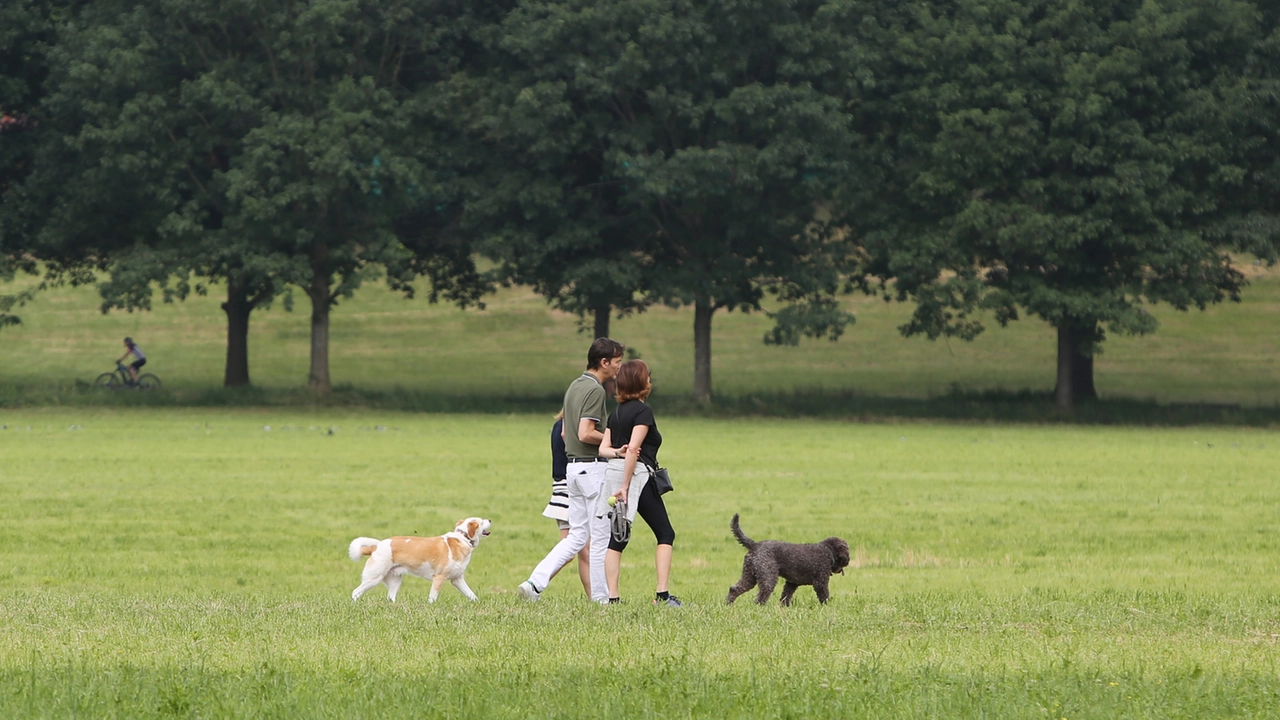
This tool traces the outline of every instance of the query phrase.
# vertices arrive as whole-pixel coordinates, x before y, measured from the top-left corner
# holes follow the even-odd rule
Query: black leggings
[[[673,545],[675,537],[675,532],[671,525],[664,503],[652,480],[645,484],[638,500],[637,513],[643,519],[653,532],[658,545]],[[608,549],[620,552],[626,549],[627,543],[617,541],[611,537]]]

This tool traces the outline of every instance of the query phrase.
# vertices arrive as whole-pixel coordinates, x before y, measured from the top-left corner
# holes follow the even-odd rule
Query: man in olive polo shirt
[[[587,370],[569,386],[564,399],[564,436],[568,460],[569,534],[559,542],[536,567],[528,580],[518,586],[517,592],[525,600],[536,601],[555,573],[583,548],[589,545],[590,561],[591,599],[606,604],[608,597],[604,567],[609,535],[609,520],[605,517],[597,518],[592,510],[603,485],[607,459],[599,455],[607,420],[605,382],[615,377],[622,363],[625,346],[609,338],[598,338],[592,343],[587,356]],[[607,451],[612,457],[616,452],[610,447]]]

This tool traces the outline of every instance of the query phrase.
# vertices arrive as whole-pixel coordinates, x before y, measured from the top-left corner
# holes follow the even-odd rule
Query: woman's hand
[[[603,439],[597,449],[597,456],[608,459],[619,459],[624,458],[628,445],[623,446],[615,449],[612,446],[612,439],[610,429],[606,428],[603,435]],[[616,454],[611,457],[605,453],[609,450],[614,450]]]
[[[627,501],[628,487],[623,486],[612,496],[616,498],[617,502],[624,503]]]

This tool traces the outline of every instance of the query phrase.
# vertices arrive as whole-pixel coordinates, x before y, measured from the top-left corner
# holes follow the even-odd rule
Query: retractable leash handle
[[[628,503],[625,501],[618,501],[612,508],[609,513],[611,535],[615,542],[622,543],[628,543],[631,529],[631,522],[626,519],[628,512]]]

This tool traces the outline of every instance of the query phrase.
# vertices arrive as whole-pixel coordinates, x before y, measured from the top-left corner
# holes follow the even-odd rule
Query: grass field
[[[482,407],[483,401],[558,398],[569,376],[582,366],[587,342],[571,316],[549,310],[542,300],[523,289],[505,290],[487,299],[487,310],[464,310],[404,298],[373,282],[334,310],[331,345],[333,380],[341,389],[426,396],[407,406],[428,409]],[[959,391],[1050,392],[1054,385],[1056,341],[1053,329],[1031,318],[1002,329],[994,324],[973,343],[902,339],[895,328],[907,320],[910,307],[852,295],[845,303],[859,318],[840,341],[805,340],[799,348],[765,347],[760,339],[771,323],[763,314],[717,313],[713,325],[713,382],[719,398],[755,397],[760,404],[785,403],[793,392],[808,396],[811,406],[835,395],[841,405],[856,405],[859,398],[922,399]],[[225,349],[225,318],[219,307],[221,288],[213,287],[210,295],[171,305],[157,304],[154,312],[98,314],[95,290],[62,288],[47,292],[20,310],[24,324],[0,330],[0,405],[95,402],[68,390],[95,377],[123,352],[121,337],[136,337],[178,404],[202,403],[203,393],[221,384]],[[1104,398],[1150,399],[1162,403],[1225,403],[1275,409],[1280,403],[1280,333],[1280,272],[1247,267],[1254,279],[1241,304],[1226,303],[1202,312],[1179,313],[1165,306],[1152,307],[1162,326],[1150,337],[1111,337],[1097,361],[1097,385]],[[306,381],[309,307],[300,295],[297,309],[286,313],[281,304],[253,315],[250,340],[251,377],[260,394],[304,387]],[[692,391],[692,309],[659,308],[614,322],[610,333],[637,350],[654,367],[667,403]],[[297,399],[276,397],[276,403],[297,404]]]
[[[21,310],[24,324],[0,330],[0,696],[0,718],[847,717],[1129,718],[1280,717],[1280,438],[1275,429],[1280,408],[1280,274],[1255,271],[1243,303],[1184,314],[1156,306],[1162,329],[1146,338],[1110,338],[1096,368],[1104,404],[1079,409],[1075,425],[947,424],[910,418],[1057,420],[1043,394],[1053,387],[1054,333],[1035,319],[991,329],[972,344],[899,338],[909,308],[857,296],[846,300],[859,321],[840,342],[805,341],[800,348],[764,347],[765,316],[719,313],[714,324],[716,408],[691,411],[692,312],[660,308],[615,322],[612,332],[651,362],[674,493],[667,497],[678,536],[672,588],[689,606],[673,611],[650,606],[653,540],[640,527],[624,562],[624,607],[587,604],[572,572],[558,579],[537,605],[521,604],[512,591],[556,540],[553,522],[539,516],[548,492],[547,430],[566,382],[579,371],[587,342],[573,321],[523,290],[504,290],[482,312],[409,301],[372,284],[334,311],[332,339],[335,399],[317,404],[305,391],[308,309],[255,313],[250,343],[254,389],[220,391],[225,329],[216,294],[144,313],[100,315],[92,289],[56,289]],[[450,587],[430,606],[427,583],[409,579],[394,606],[378,590],[351,604],[360,568],[345,557],[356,535],[439,534],[472,513],[495,522],[467,574],[481,601],[471,605]],[[812,541],[838,533],[854,547],[854,563],[823,608],[805,588],[793,608],[722,603],[743,556],[726,527],[735,511],[752,537]],[[159,394],[97,392],[83,386],[118,358],[123,334],[138,338],[167,387]],[[889,422],[769,419],[769,415],[895,418]]]
[[[342,411],[28,408],[0,411],[0,717],[11,718],[825,717],[1280,718],[1280,491],[1274,483],[1280,443],[1275,431],[1231,428],[1163,429],[662,418],[664,460],[678,488],[668,499],[678,536],[672,588],[689,606],[673,611],[650,606],[652,540],[639,528],[623,567],[624,607],[588,605],[574,576],[560,576],[537,605],[520,604],[512,590],[555,540],[554,524],[538,515],[547,497],[547,415],[433,415]],[[437,534],[471,513],[492,518],[494,534],[479,546],[467,578],[481,600],[471,605],[450,587],[430,606],[425,582],[409,579],[394,606],[377,590],[351,603],[360,568],[344,557],[355,535]],[[721,604],[742,560],[726,524],[735,511],[749,535],[807,541],[840,534],[855,548],[853,568],[833,581],[833,602],[822,608],[805,588],[791,609]]]

